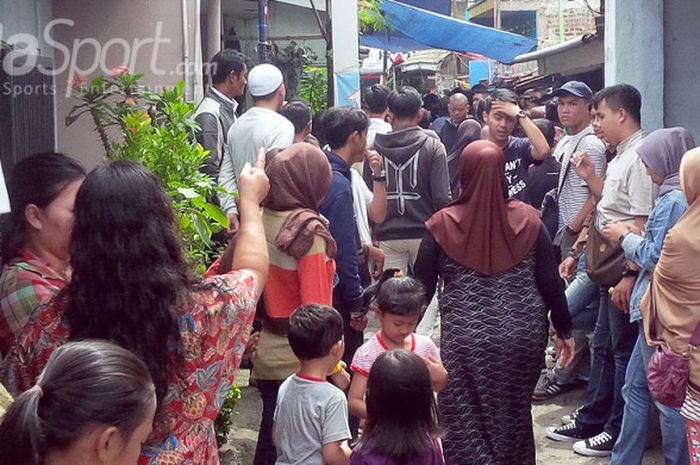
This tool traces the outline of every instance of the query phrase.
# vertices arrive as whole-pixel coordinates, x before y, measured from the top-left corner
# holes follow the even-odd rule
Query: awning
[[[536,39],[507,32],[463,21],[390,0],[381,0],[381,8],[391,30],[385,33],[367,34],[361,37],[361,45],[397,52],[433,48],[466,53],[477,53],[507,64],[512,63],[516,56],[532,50],[537,44]]]
[[[420,51],[413,53],[404,61],[397,68],[403,72],[421,71],[434,73],[439,70],[442,63],[453,52],[432,49],[430,50]]]
[[[513,63],[522,63],[537,60],[540,75],[546,75],[559,73],[563,75],[578,74],[602,67],[604,63],[604,42],[599,35],[590,33],[544,49],[531,52],[516,57]]]

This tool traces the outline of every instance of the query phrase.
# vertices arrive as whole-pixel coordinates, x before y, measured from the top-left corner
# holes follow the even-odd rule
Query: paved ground
[[[561,424],[561,417],[570,413],[582,404],[584,390],[577,390],[562,395],[545,403],[535,403],[532,410],[535,438],[537,449],[537,465],[590,465],[607,464],[609,460],[583,457],[572,452],[570,443],[555,442],[545,438],[545,427]],[[237,381],[241,388],[242,398],[237,404],[234,414],[234,426],[229,438],[229,442],[223,449],[222,465],[252,465],[262,405],[257,390],[248,386],[249,370],[240,370]],[[660,449],[658,426],[652,428],[645,457],[642,465],[663,465],[664,461]],[[370,337],[379,327],[378,322],[371,317],[365,337]],[[439,330],[433,337],[439,339]]]
[[[579,390],[562,395],[555,399],[546,403],[534,404],[532,412],[537,448],[537,465],[595,465],[608,462],[602,459],[593,459],[575,455],[570,448],[570,444],[555,442],[547,439],[544,434],[545,427],[561,423],[561,417],[571,412],[581,403],[583,396],[583,391]],[[247,386],[249,372],[243,369],[239,374],[239,382],[242,387],[242,398],[237,405],[234,415],[234,427],[228,443],[224,448],[225,455],[221,465],[251,465],[254,454],[261,408],[260,398],[255,388]],[[643,465],[664,465],[659,445],[658,431],[651,433],[649,442],[651,446],[646,453]]]

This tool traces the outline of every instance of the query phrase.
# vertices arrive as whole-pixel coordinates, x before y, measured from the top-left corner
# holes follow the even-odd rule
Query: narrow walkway
[[[544,427],[561,423],[561,416],[568,414],[581,404],[583,396],[583,390],[578,390],[560,396],[553,400],[546,403],[535,403],[532,410],[537,448],[537,465],[595,465],[608,463],[606,459],[587,458],[572,453],[570,444],[551,441],[544,436]],[[241,387],[242,398],[237,404],[234,415],[234,426],[228,443],[225,447],[221,465],[251,465],[253,460],[262,405],[257,390],[248,386],[249,370],[240,370],[237,381]],[[660,449],[658,430],[652,432],[650,440],[651,446],[646,453],[643,465],[663,465],[664,461]]]

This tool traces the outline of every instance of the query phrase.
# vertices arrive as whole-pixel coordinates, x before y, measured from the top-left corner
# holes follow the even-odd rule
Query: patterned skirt
[[[535,465],[535,447],[531,411],[531,397],[544,362],[544,351],[547,341],[547,320],[543,302],[534,281],[534,255],[532,254],[514,268],[496,276],[486,277],[463,267],[445,256],[440,259],[441,274],[445,280],[445,289],[440,302],[442,322],[441,333],[441,356],[449,375],[448,385],[438,397],[446,434],[444,441],[446,465]]]

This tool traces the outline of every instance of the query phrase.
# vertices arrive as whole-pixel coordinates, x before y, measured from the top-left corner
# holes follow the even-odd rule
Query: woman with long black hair
[[[90,338],[108,339],[132,351],[144,361],[153,378],[158,405],[153,434],[143,448],[140,463],[218,464],[218,455],[213,423],[231,387],[251,328],[259,293],[267,280],[268,255],[260,213],[260,204],[267,194],[269,183],[263,171],[264,157],[261,153],[255,168],[246,166],[239,177],[239,209],[241,222],[231,271],[204,279],[193,276],[184,258],[173,211],[166,193],[152,174],[139,165],[126,161],[118,161],[98,167],[85,180],[78,193],[75,204],[75,222],[71,244],[72,281],[56,298],[36,310],[6,360],[4,384],[15,395],[31,387],[52,351],[66,341]]]

